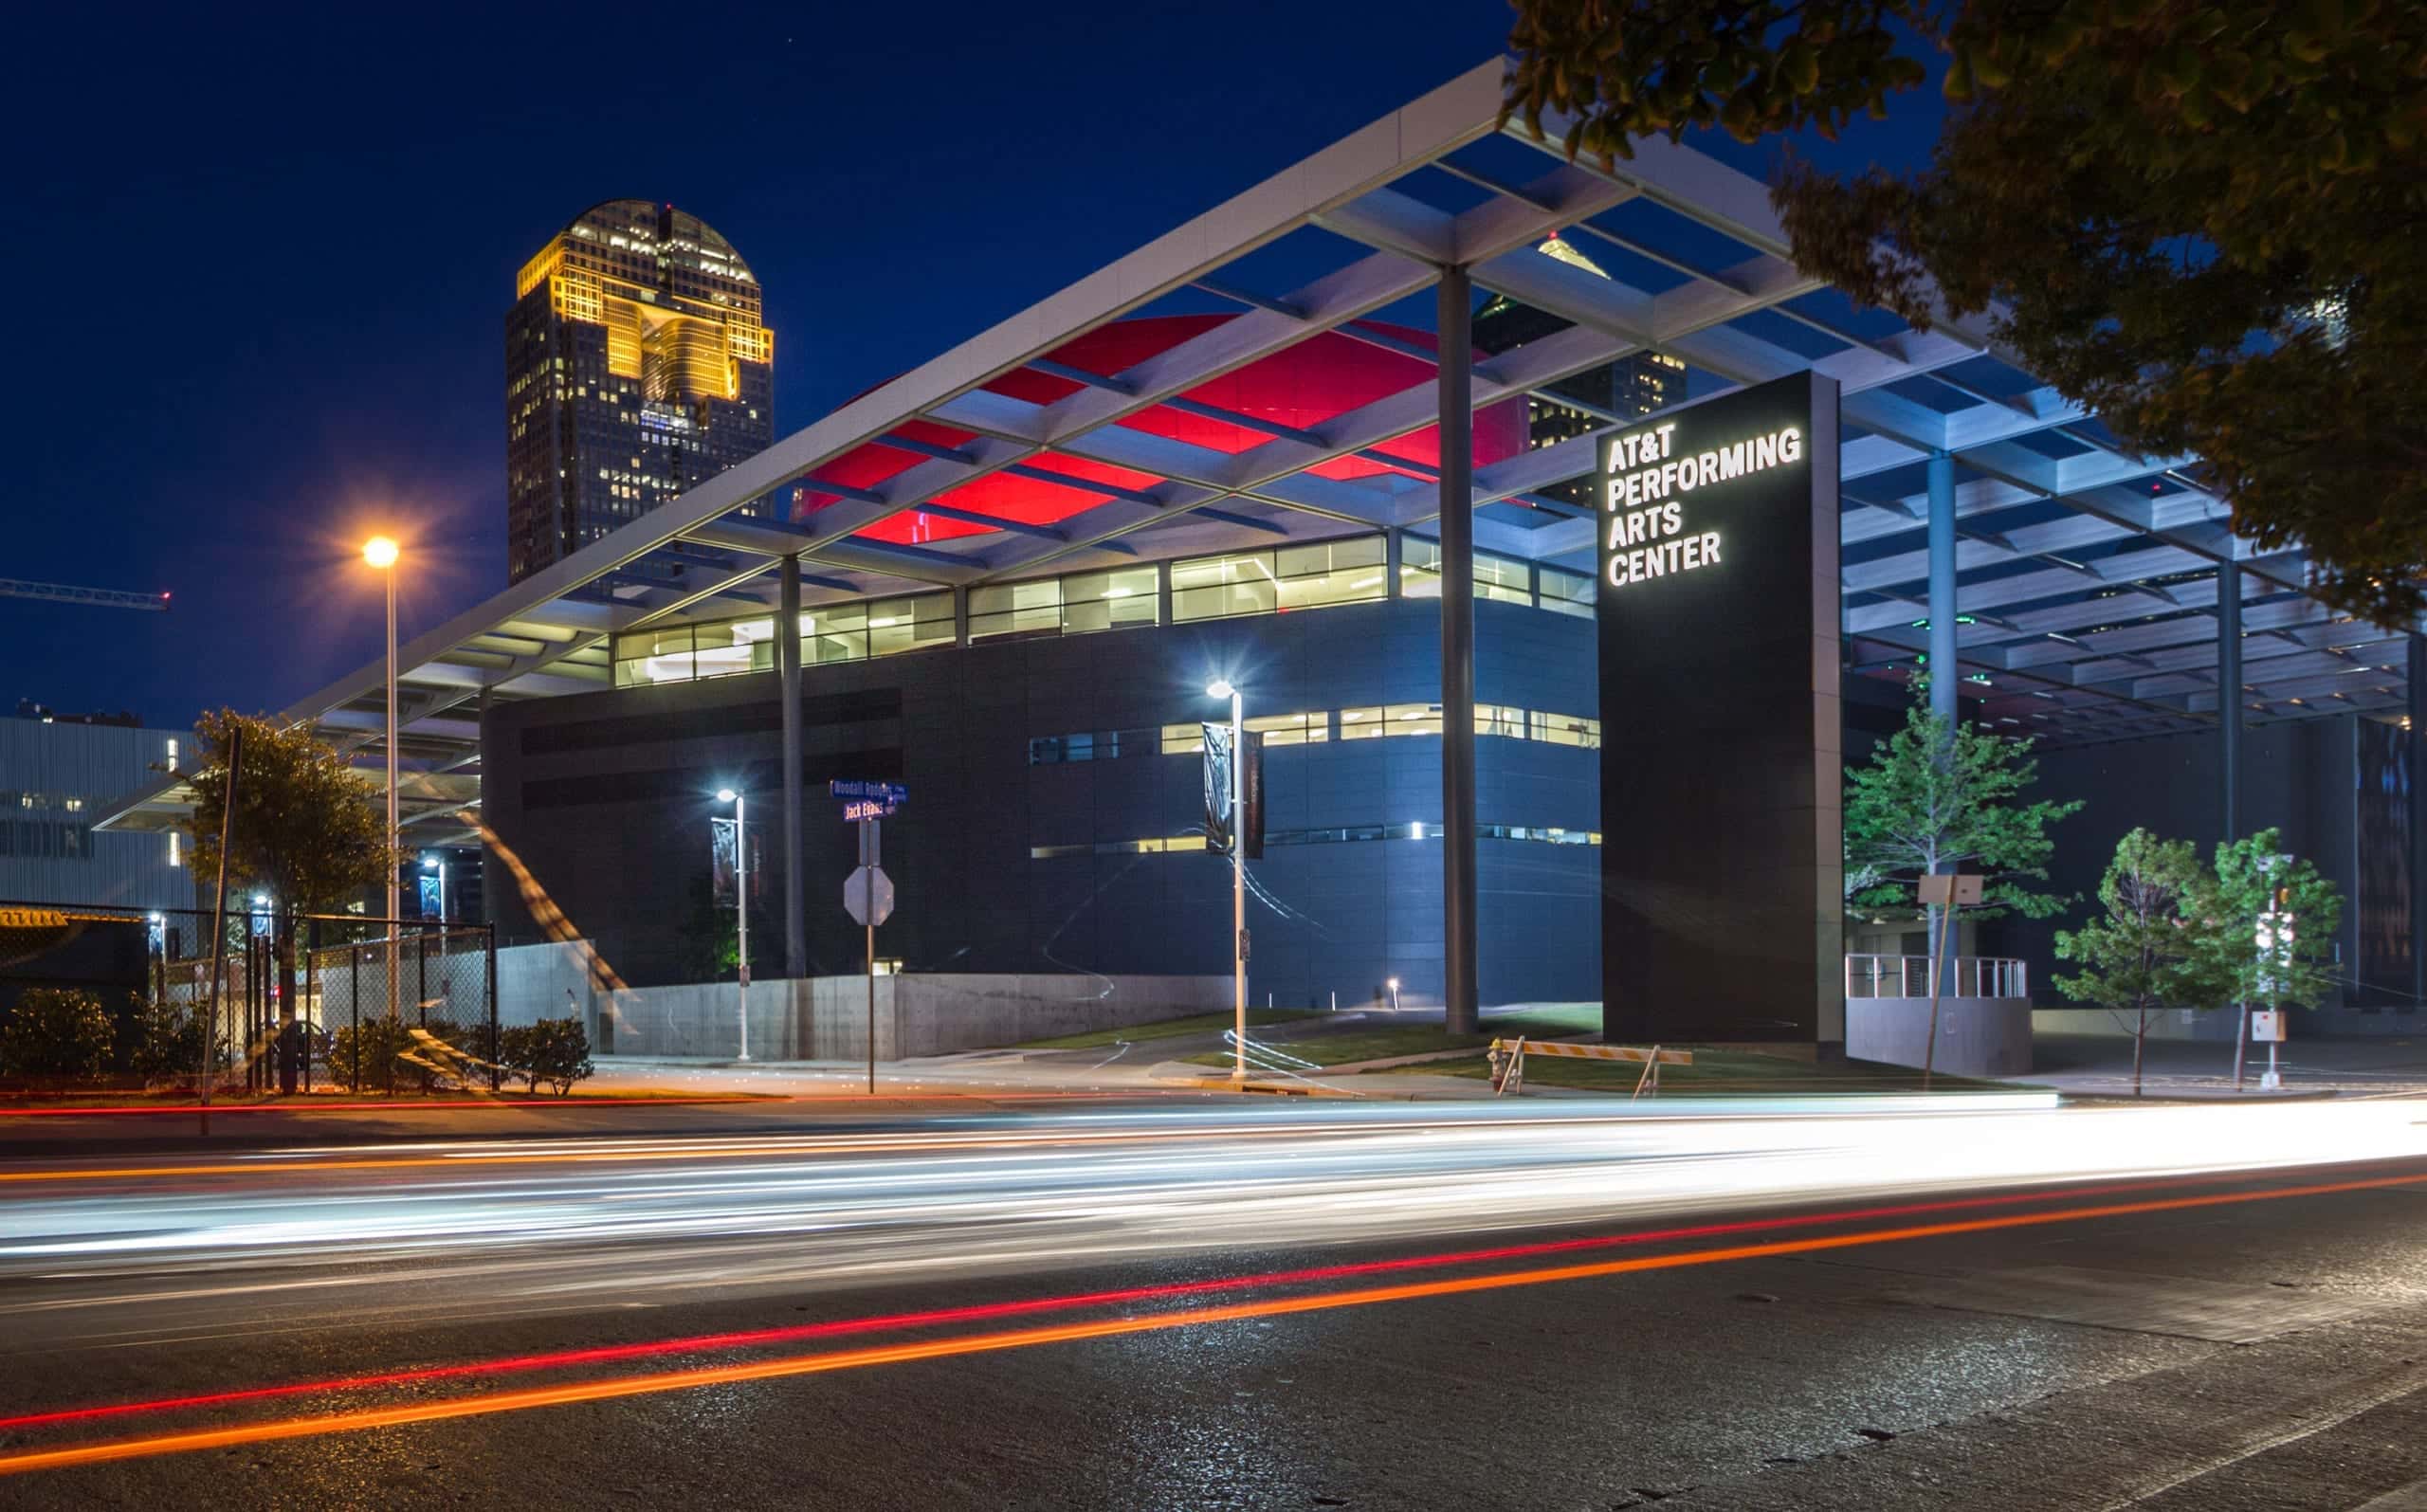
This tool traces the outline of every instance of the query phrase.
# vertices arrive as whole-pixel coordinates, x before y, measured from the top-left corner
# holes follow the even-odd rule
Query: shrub
[[[506,1062],[534,1092],[542,1082],[553,1087],[559,1096],[567,1096],[575,1084],[594,1074],[586,1031],[578,1017],[542,1018],[526,1029],[507,1031],[509,1036],[521,1036],[517,1047],[521,1051],[518,1059],[510,1048]]]
[[[331,1038],[329,1059],[331,1079],[354,1091],[392,1088],[397,1072],[396,1057],[412,1047],[409,1024],[381,1016],[364,1020],[357,1029],[351,1023],[339,1026]],[[409,1066],[402,1068],[408,1076],[418,1076],[420,1068]],[[356,1069],[357,1049],[359,1054],[358,1080]]]
[[[131,1068],[148,1084],[190,1079],[200,1072],[204,1033],[204,1016],[175,1004],[145,1001],[135,997],[134,1030],[130,1058]]]
[[[0,1072],[28,1078],[58,1079],[90,1079],[100,1076],[109,1063],[114,1035],[111,1023],[98,997],[77,990],[37,988],[26,990],[12,1011],[0,1024]]]

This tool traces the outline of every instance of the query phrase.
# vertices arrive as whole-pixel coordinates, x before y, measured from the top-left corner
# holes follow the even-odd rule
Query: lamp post
[[[399,1016],[400,956],[396,924],[400,915],[400,880],[394,853],[399,842],[397,756],[398,724],[396,574],[394,570],[401,551],[393,538],[377,535],[364,543],[364,561],[384,574],[386,596],[386,842],[390,854],[387,869],[386,908],[388,1012],[392,1021]]]
[[[439,919],[443,928],[447,920],[447,863],[441,856],[426,856],[422,862],[423,869],[435,871],[438,887],[437,895]]]
[[[1218,679],[1205,689],[1209,698],[1229,700],[1231,707],[1230,782],[1230,829],[1233,878],[1232,898],[1232,931],[1234,994],[1234,1063],[1232,1076],[1233,1083],[1243,1084],[1246,1079],[1247,1003],[1243,811],[1243,699],[1240,691],[1226,679]]]
[[[733,788],[719,790],[718,800],[734,803],[735,811],[736,891],[738,925],[739,1036],[739,1061],[747,1063],[750,1059],[747,1047],[748,990],[750,975],[747,930],[747,909],[750,878],[746,826],[746,796]]]

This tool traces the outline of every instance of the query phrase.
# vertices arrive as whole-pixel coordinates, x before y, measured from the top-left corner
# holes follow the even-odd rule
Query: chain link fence
[[[498,1043],[494,933],[490,926],[343,915],[275,920],[266,913],[230,914],[224,953],[214,961],[210,947],[211,916],[198,912],[178,920],[189,928],[154,926],[155,999],[209,1021],[210,1073],[214,1088],[266,1090],[293,1078],[300,1091],[331,1084],[367,1093],[426,1092],[473,1082],[494,1089]],[[293,930],[292,1013],[275,943],[282,921]]]

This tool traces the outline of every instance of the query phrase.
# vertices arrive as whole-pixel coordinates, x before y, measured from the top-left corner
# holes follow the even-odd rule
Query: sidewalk
[[[2427,1037],[2417,1040],[2374,1037],[2294,1042],[2277,1047],[2283,1085],[2279,1091],[2262,1092],[2259,1083],[2268,1062],[2264,1045],[2250,1047],[2241,1092],[2234,1086],[2234,1046],[2230,1043],[2152,1039],[2144,1046],[2144,1097],[2200,1101],[2273,1101],[2287,1098],[2427,1095]],[[2035,1039],[2034,1070],[2024,1080],[2073,1096],[2131,1097],[2132,1041],[2127,1037],[2048,1035]]]

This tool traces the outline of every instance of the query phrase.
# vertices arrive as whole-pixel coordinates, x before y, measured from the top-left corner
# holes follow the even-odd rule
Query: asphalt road
[[[16,1155],[0,1146],[0,1506],[383,1506],[520,1502],[558,1506],[1077,1507],[2321,1507],[2419,1505],[2427,1453],[2427,1103],[2385,1100],[2231,1108],[1744,1108],[1706,1118],[1677,1102],[1650,1117],[1597,1104],[1095,1107],[742,1131]]]

